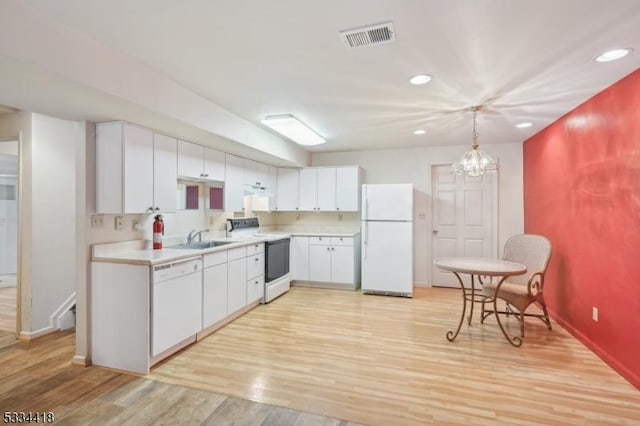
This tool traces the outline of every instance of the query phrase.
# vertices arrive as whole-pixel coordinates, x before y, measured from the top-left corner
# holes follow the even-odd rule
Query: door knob
[[[438,230],[435,229],[432,231],[433,235],[437,235],[438,234]]]

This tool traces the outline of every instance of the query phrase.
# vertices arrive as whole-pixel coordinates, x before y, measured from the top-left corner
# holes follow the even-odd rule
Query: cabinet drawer
[[[354,244],[354,238],[352,237],[331,237],[331,245],[334,246],[353,246]]]
[[[247,256],[251,256],[258,253],[263,253],[264,251],[264,243],[256,243],[249,245],[246,247],[247,251]]]
[[[264,275],[259,276],[247,281],[247,304],[253,303],[257,300],[263,301],[264,293]]]
[[[227,250],[224,250],[216,252],[203,255],[203,267],[206,268],[217,265],[222,264],[227,262]]]
[[[264,253],[259,253],[254,255],[247,257],[247,278],[251,279],[260,275],[264,275],[265,268],[264,261]]]
[[[331,237],[323,236],[312,236],[314,237],[309,237],[309,244],[312,245],[329,245],[331,242]]]
[[[247,256],[247,250],[246,246],[242,246],[244,247],[233,248],[228,250],[228,261],[236,260]]]

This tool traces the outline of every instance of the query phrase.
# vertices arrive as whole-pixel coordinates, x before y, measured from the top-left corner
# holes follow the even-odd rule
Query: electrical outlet
[[[98,228],[103,226],[103,215],[92,215],[91,220],[92,229],[93,228]]]
[[[116,216],[115,219],[115,230],[118,231],[123,229],[123,217],[121,216]]]
[[[598,308],[596,307],[592,307],[592,319],[593,321],[598,322]]]

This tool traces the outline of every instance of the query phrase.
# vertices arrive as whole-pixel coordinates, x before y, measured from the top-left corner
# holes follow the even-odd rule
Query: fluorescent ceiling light
[[[409,80],[411,84],[416,85],[420,85],[425,84],[431,80],[432,78],[430,75],[426,74],[422,74],[414,76]]]
[[[516,125],[517,128],[527,128],[532,126],[532,123],[530,122],[523,122]]]
[[[595,59],[598,62],[607,62],[619,59],[623,57],[628,55],[634,49],[628,48],[622,48],[618,49],[614,49],[603,53]]]
[[[287,114],[285,115],[269,116],[260,122],[264,125],[274,130],[289,139],[301,145],[316,145],[325,143],[327,141],[304,124],[291,115]]]
[[[420,129],[419,130],[415,130],[413,133],[416,135],[422,135],[426,134],[426,130]]]

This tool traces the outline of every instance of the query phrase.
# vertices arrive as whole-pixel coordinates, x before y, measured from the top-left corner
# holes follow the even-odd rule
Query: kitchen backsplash
[[[217,238],[226,236],[226,219],[237,217],[258,217],[260,225],[265,230],[276,229],[287,231],[318,232],[357,232],[360,228],[360,213],[356,212],[343,213],[327,212],[255,212],[249,211],[250,203],[245,203],[245,212],[223,212],[204,209],[205,201],[202,190],[200,191],[199,210],[179,210],[174,213],[162,214],[165,226],[165,240],[184,239],[192,229],[199,230],[207,229],[210,231],[202,236],[206,238]],[[126,241],[143,239],[151,241],[152,237],[152,225],[155,215],[104,215],[96,215],[101,219],[96,223],[92,224],[92,216],[88,220],[90,244]],[[117,217],[122,217],[122,228],[116,231],[115,227]]]

